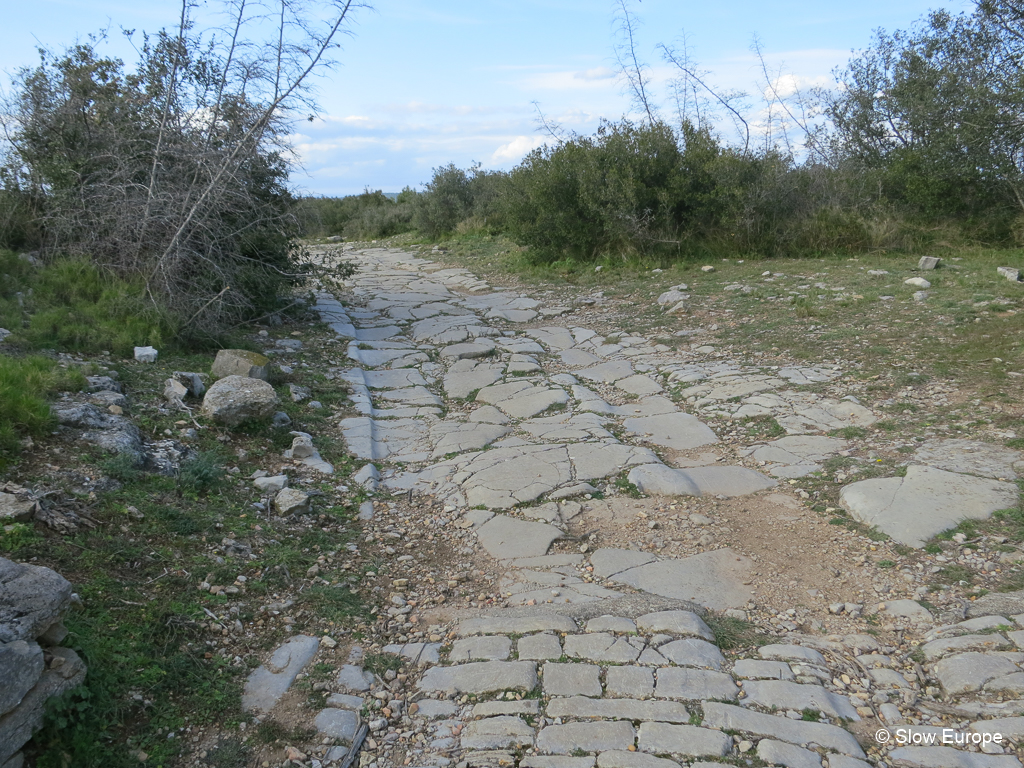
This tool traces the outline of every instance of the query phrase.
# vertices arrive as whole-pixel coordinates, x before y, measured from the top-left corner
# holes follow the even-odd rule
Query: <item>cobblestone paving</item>
[[[750,599],[750,562],[727,547],[676,560],[624,546],[548,554],[601,481],[623,477],[647,494],[734,497],[768,492],[782,479],[802,477],[845,448],[845,440],[820,434],[840,427],[871,425],[878,416],[853,400],[837,400],[791,387],[833,379],[838,370],[816,367],[765,370],[725,362],[698,342],[682,353],[639,336],[607,337],[553,320],[565,312],[516,293],[492,290],[464,269],[446,269],[399,251],[360,251],[346,306],[325,292],[317,308],[347,345],[348,364],[330,369],[329,376],[349,383],[360,414],[341,423],[348,447],[368,464],[357,477],[371,492],[434,496],[464,532],[462,555],[484,550],[501,573],[506,614],[472,616],[452,625],[423,627],[419,640],[385,646],[414,670],[399,695],[385,678],[366,673],[358,648],[330,684],[331,696],[314,723],[327,744],[309,765],[341,761],[360,723],[359,711],[371,712],[360,767],[425,766],[556,768],[663,768],[727,762],[742,766],[779,765],[788,768],[861,768],[869,764],[935,768],[1022,768],[1014,746],[1024,732],[1024,615],[979,615],[957,624],[932,628],[930,614],[910,599],[881,606],[906,634],[899,645],[884,645],[867,634],[810,636],[792,633],[741,658],[723,649],[700,611],[739,616]],[[981,477],[970,451],[951,446],[916,456],[921,468],[951,476],[948,494],[969,486],[980,517],[1005,503],[1019,454],[998,457],[1000,474]],[[788,436],[752,445],[740,453],[749,466],[724,463],[714,449],[720,438],[700,418],[707,412],[737,418],[771,414]],[[294,678],[317,639],[293,640],[250,682],[249,704],[264,710]],[[916,547],[926,535],[918,517],[887,531]],[[853,514],[877,504],[871,488],[848,486]],[[674,603],[673,610],[648,611],[623,597],[640,594]],[[680,381],[689,385],[681,409],[665,390]],[[400,598],[387,611],[399,623],[411,610]]]

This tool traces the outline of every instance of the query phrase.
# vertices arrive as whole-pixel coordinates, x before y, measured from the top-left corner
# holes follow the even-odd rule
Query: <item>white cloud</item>
[[[615,71],[607,67],[597,67],[580,72],[577,72],[572,76],[576,79],[587,80],[591,81],[596,80],[616,79],[617,75]]]
[[[492,155],[491,160],[496,163],[502,163],[519,160],[530,151],[542,145],[544,141],[541,137],[535,136],[528,136],[522,135],[505,144],[501,145]]]

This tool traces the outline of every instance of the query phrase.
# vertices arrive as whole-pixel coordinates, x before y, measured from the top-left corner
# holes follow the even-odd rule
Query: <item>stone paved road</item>
[[[549,552],[600,485],[627,481],[648,495],[738,497],[769,493],[780,481],[804,476],[844,449],[846,441],[822,433],[875,422],[878,416],[853,400],[835,400],[795,387],[835,379],[841,371],[820,367],[763,369],[722,361],[705,345],[679,351],[637,335],[608,338],[561,319],[564,310],[509,291],[494,291],[465,270],[445,268],[403,252],[375,249],[354,253],[360,268],[346,297],[321,294],[316,308],[347,345],[347,364],[328,373],[350,385],[359,415],[340,424],[350,451],[368,462],[359,478],[372,492],[433,496],[475,536],[463,539],[466,554],[482,548],[502,574],[501,591],[514,613],[466,618],[455,626],[432,628],[431,641],[387,646],[419,672],[402,699],[362,669],[358,651],[338,673],[328,705],[314,723],[324,737],[343,743],[356,733],[358,710],[376,701],[360,766],[519,766],[523,768],[650,768],[752,759],[789,768],[856,768],[871,763],[936,768],[1022,768],[1011,744],[951,747],[941,742],[942,726],[977,739],[994,732],[1014,741],[1024,735],[1024,633],[1024,616],[980,616],[921,636],[920,647],[882,645],[870,635],[791,636],[744,659],[724,655],[699,610],[735,612],[750,602],[751,561],[726,547],[683,558],[662,558],[626,545],[570,554]],[[844,488],[844,503],[853,513],[913,547],[965,516],[982,517],[1015,501],[1020,455],[989,456],[978,465],[976,450],[950,445],[922,449],[904,477],[854,483]],[[714,449],[720,438],[700,417],[709,414],[731,418],[771,415],[788,436],[747,447],[740,455],[749,466],[724,462]],[[274,665],[256,671],[249,695],[254,702],[268,684],[277,691],[294,679],[312,637],[274,655]],[[878,744],[872,736],[881,725],[912,729],[917,742]],[[675,610],[647,612],[637,594],[676,601]],[[884,610],[913,622],[920,605],[896,600]],[[316,758],[326,765],[341,758],[345,749],[336,745]],[[685,382],[681,405],[665,390]],[[580,577],[583,566],[603,583]],[[388,613],[404,615],[397,602]]]

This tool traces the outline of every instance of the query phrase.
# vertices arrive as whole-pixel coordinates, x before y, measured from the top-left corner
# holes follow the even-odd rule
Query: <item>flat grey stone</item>
[[[854,736],[841,728],[827,724],[792,720],[788,718],[760,713],[737,706],[714,702],[705,702],[703,706],[704,714],[703,726],[726,730],[732,730],[777,739],[791,743],[800,744],[813,742],[831,750],[862,759],[866,756]]]
[[[432,719],[451,718],[458,714],[459,710],[459,706],[453,702],[440,700],[426,699],[422,699],[416,702],[418,709],[415,716],[427,719]]]
[[[590,718],[612,720],[628,720],[633,721],[654,720],[673,723],[687,723],[691,715],[681,703],[662,701],[643,701],[625,698],[609,699],[598,699],[577,696],[570,698],[551,699],[546,708],[547,717],[573,718],[577,719]]]
[[[880,687],[884,690],[894,688],[904,689],[912,687],[909,681],[898,671],[882,667],[884,668],[872,668],[868,670],[869,677]]]
[[[357,711],[361,709],[364,703],[364,697],[337,693],[332,693],[327,699],[326,703],[328,707],[353,710]]]
[[[657,670],[657,682],[654,695],[658,697],[703,701],[711,699],[720,700],[734,700],[738,697],[739,688],[727,673],[703,669],[695,669],[664,667]]]
[[[613,442],[606,441],[601,443],[575,443],[569,449],[577,480],[591,480],[607,477],[618,473],[632,466],[649,464],[658,461],[657,455],[649,449]],[[554,438],[561,440],[574,440],[587,439],[586,436],[565,435]],[[593,414],[583,414],[572,418],[578,421]],[[599,432],[609,435],[602,427]]]
[[[820,652],[803,646],[784,644],[769,644],[758,649],[758,653],[763,659],[807,662],[827,668],[827,662]]]
[[[980,690],[988,681],[1018,672],[1019,668],[1009,659],[1003,656],[973,652],[970,652],[942,659],[935,664],[932,671],[934,675],[948,694],[958,694]]]
[[[724,662],[724,657],[716,646],[703,640],[695,638],[686,638],[667,643],[658,647],[658,652],[668,660],[678,665],[709,668],[716,670],[720,670]]]
[[[341,689],[357,692],[364,692],[369,690],[373,682],[373,675],[369,672],[364,670],[360,667],[350,664],[346,664],[341,667],[336,678],[336,683]]]
[[[462,399],[477,391],[496,383],[503,378],[500,366],[478,365],[470,371],[451,371],[444,377],[442,385],[446,394],[450,398]]]
[[[529,755],[521,758],[519,765],[522,768],[593,768],[595,761],[595,757],[591,756],[572,757],[564,756],[556,756]]]
[[[468,359],[473,359],[489,355],[494,352],[495,346],[493,342],[485,338],[481,338],[474,342],[454,344],[446,347],[440,351],[441,358]]]
[[[578,628],[573,620],[567,616],[555,614],[508,618],[498,617],[486,617],[467,619],[460,622],[457,628],[457,634],[462,637],[485,634],[519,634],[548,631],[559,632],[577,632]]]
[[[684,470],[694,482],[702,495],[734,497],[747,495],[776,486],[776,481],[754,470],[739,466],[708,466],[688,468]]]
[[[481,505],[491,509],[508,509],[518,504],[532,501],[541,495],[570,482],[572,478],[572,471],[566,447],[561,445],[550,446],[520,445],[513,447],[498,447],[481,453],[469,462],[457,477],[462,484],[469,507]]]
[[[830,768],[872,768],[871,764],[865,761],[850,757],[846,755],[836,754],[829,754],[829,762]]]
[[[521,701],[493,701],[480,703],[474,706],[472,712],[473,718],[490,717],[502,715],[520,715],[535,716],[540,714],[540,703],[536,700],[523,700]]]
[[[781,765],[787,768],[821,768],[822,764],[820,756],[815,752],[790,744],[769,739],[761,739],[757,746],[757,756],[769,764]]]
[[[450,662],[458,662],[479,660],[494,661],[507,660],[511,652],[511,641],[508,637],[498,636],[484,636],[458,639],[453,645],[449,657]]]
[[[733,674],[737,677],[747,679],[761,679],[794,680],[794,675],[789,665],[781,661],[767,661],[751,659],[737,660],[733,668]]]
[[[1021,762],[1013,755],[990,755],[964,751],[950,747],[935,746],[931,747],[898,747],[888,754],[894,765],[904,768],[1021,768]]]
[[[678,450],[686,450],[716,443],[718,439],[710,428],[694,416],[680,412],[675,412],[661,415],[625,419],[622,424],[627,433],[640,437],[653,444]]]
[[[522,660],[544,660],[559,659],[562,655],[562,648],[558,637],[550,634],[537,634],[520,638],[517,642],[518,658]]]
[[[354,738],[360,722],[359,712],[341,709],[329,708],[318,713],[314,721],[317,731],[324,736],[349,742]]]
[[[580,370],[576,372],[579,377],[594,381],[610,384],[634,374],[633,366],[627,361],[618,360],[604,363],[588,368]]]
[[[624,721],[590,722],[548,726],[541,729],[537,736],[536,746],[539,751],[560,754],[570,754],[578,750],[597,752],[608,750],[625,750],[634,744],[635,732],[631,724]]]
[[[642,639],[637,643],[638,647],[630,642],[628,638],[614,636],[606,633],[591,633],[579,635],[568,635],[564,642],[564,651],[567,656],[582,658],[599,662],[628,663],[635,662],[644,646]]]
[[[1019,717],[1000,718],[972,723],[970,727],[972,731],[980,733],[1001,734],[1004,739],[1011,739],[1018,742],[1024,735],[1024,717]]]
[[[590,619],[586,626],[586,631],[590,633],[603,632],[609,632],[621,634],[636,634],[637,630],[637,625],[631,620],[624,617],[620,617],[605,615]]]
[[[467,724],[462,732],[460,744],[463,749],[497,749],[533,746],[534,736],[534,729],[518,716],[498,716],[474,721]]]
[[[319,646],[319,639],[314,637],[299,635],[290,638],[275,650],[266,664],[255,669],[246,681],[242,697],[242,706],[246,711],[260,710],[266,713],[273,708],[294,681],[299,672],[310,662],[315,655]]]
[[[655,687],[653,673],[650,668],[635,666],[611,666],[606,669],[606,691],[609,696],[636,698],[643,698],[653,695]]]
[[[512,418],[527,419],[533,417],[557,405],[566,405],[569,401],[569,397],[564,390],[537,386],[525,381],[518,381],[508,383],[491,385],[480,390],[476,397],[477,401],[493,405]]]
[[[674,610],[676,611],[664,611],[646,614],[637,618],[636,623],[638,628],[645,633],[665,633],[697,636],[709,641],[714,641],[715,637],[713,632],[699,616],[691,611]]]
[[[598,768],[679,768],[679,764],[674,761],[665,758],[661,758],[639,752],[619,751],[604,751],[598,757]]]
[[[908,619],[916,623],[927,624],[932,624],[934,619],[931,613],[919,603],[914,600],[905,599],[886,601],[881,604],[880,610],[891,616]]]
[[[689,725],[671,725],[661,722],[645,722],[640,725],[638,744],[639,750],[646,752],[675,754],[696,757],[702,756],[723,757],[731,751],[732,741],[730,736],[721,732]]]
[[[615,575],[614,580],[647,592],[665,597],[687,600],[713,610],[723,610],[741,607],[752,598],[751,588],[743,582],[750,582],[751,561],[727,547],[682,559],[655,562],[630,569]]]
[[[847,719],[855,721],[861,719],[847,697],[829,691],[818,685],[810,685],[778,680],[754,680],[746,682],[743,688],[746,695],[743,701],[744,705],[754,704],[769,709],[801,710],[806,708],[815,709],[831,717]]]
[[[639,396],[646,396],[658,393],[663,391],[663,387],[648,376],[638,374],[617,380],[614,385],[625,392]]]
[[[953,652],[970,650],[987,651],[1010,648],[1011,644],[1003,634],[996,632],[989,634],[972,634],[934,640],[924,644],[921,649],[928,660],[933,660]]]
[[[552,542],[564,535],[560,529],[548,524],[524,521],[505,515],[497,515],[476,530],[480,543],[492,557],[503,560],[517,558],[538,556],[546,554]]]
[[[931,440],[921,445],[914,454],[915,461],[946,471],[974,475],[996,479],[1015,480],[1024,469],[1020,452],[1003,446],[977,441],[957,439]]]
[[[963,519],[986,519],[994,511],[1015,506],[1019,499],[1019,489],[1012,483],[957,474],[927,466],[909,465],[906,476],[856,482],[843,488],[840,494],[840,504],[860,521],[877,527],[900,543],[920,547],[933,536],[956,525]]]
[[[651,554],[632,550],[612,548],[602,548],[593,552],[590,557],[590,562],[594,569],[594,574],[602,578],[607,578],[628,569],[655,561],[657,558]]]
[[[1024,693],[1024,672],[1016,672],[1005,676],[996,678],[985,684],[984,690],[997,693],[1019,695]]]
[[[602,688],[600,681],[600,666],[585,664],[561,663],[549,662],[544,665],[543,674],[543,692],[549,696],[601,696]]]
[[[477,662],[449,667],[433,667],[427,670],[418,685],[420,690],[453,693],[479,694],[502,690],[520,690],[526,692],[532,691],[537,685],[536,663],[528,661],[492,661],[488,662]]]

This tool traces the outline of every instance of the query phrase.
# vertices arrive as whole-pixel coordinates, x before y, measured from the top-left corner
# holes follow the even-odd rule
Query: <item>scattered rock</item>
[[[150,363],[155,363],[158,356],[158,352],[154,347],[150,346],[138,347],[134,347],[134,358],[137,362]]]
[[[218,379],[235,376],[265,380],[269,378],[270,360],[264,355],[246,350],[226,349],[219,351],[211,368],[212,375]]]
[[[270,384],[258,378],[236,375],[229,375],[214,383],[206,393],[202,407],[202,413],[217,422],[230,427],[237,426],[246,420],[256,420],[269,417],[278,402],[277,396]]]

